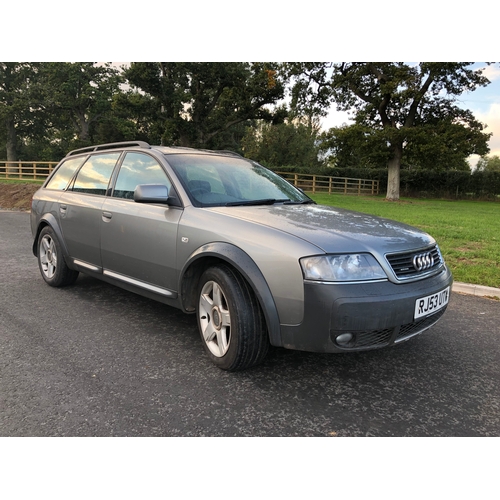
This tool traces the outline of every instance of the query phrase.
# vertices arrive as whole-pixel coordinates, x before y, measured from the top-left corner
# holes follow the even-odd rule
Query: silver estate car
[[[31,217],[33,248],[44,281],[55,287],[73,284],[81,272],[196,315],[202,342],[211,361],[224,370],[243,370],[262,361],[270,345],[315,352],[344,352],[369,350],[397,344],[430,328],[443,315],[450,297],[452,276],[433,237],[408,225],[368,215],[319,205],[290,183],[257,163],[230,152],[153,146],[141,141],[107,144],[72,151],[61,161],[33,199]]]

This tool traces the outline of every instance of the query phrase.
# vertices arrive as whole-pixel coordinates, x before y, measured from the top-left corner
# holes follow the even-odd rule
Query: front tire
[[[262,361],[267,353],[269,346],[268,334],[264,317],[257,299],[249,285],[239,273],[227,265],[222,264],[210,268],[205,271],[200,279],[198,291],[197,314],[199,329],[203,344],[208,355],[214,364],[220,368],[229,371],[242,370],[258,364]]]
[[[64,259],[61,245],[56,236],[54,231],[50,226],[46,226],[41,230],[38,240],[38,261],[41,274],[46,283],[54,287],[60,287],[69,285],[74,283],[79,275],[78,271],[69,269]]]

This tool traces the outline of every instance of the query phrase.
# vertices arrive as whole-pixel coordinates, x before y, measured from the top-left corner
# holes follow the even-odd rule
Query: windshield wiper
[[[249,200],[245,200],[233,202],[226,203],[225,206],[244,206],[265,205],[272,205],[276,203],[281,203],[290,202],[290,199],[279,199],[267,198],[269,199]]]
[[[289,200],[289,201],[284,202],[284,204],[288,205],[292,205],[299,204],[297,205],[306,204],[315,204],[317,203],[313,200],[294,201]]]

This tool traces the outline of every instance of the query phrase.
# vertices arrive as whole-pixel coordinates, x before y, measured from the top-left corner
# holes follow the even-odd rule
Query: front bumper
[[[446,307],[426,317],[414,319],[415,300],[436,293],[452,285],[453,279],[450,271],[446,268],[435,276],[411,283],[397,284],[385,282],[350,284],[341,284],[304,282],[304,321],[299,325],[281,325],[282,345],[287,348],[315,352],[335,352],[358,351],[380,348],[398,343],[424,331],[436,323],[445,311]],[[352,334],[352,339],[347,345],[339,345],[335,340],[340,334]]]

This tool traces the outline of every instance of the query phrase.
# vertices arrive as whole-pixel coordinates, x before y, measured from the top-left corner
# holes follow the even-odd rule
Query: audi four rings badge
[[[434,265],[434,259],[430,251],[425,253],[416,255],[413,259],[413,265],[416,270],[420,272],[426,270],[430,268]]]

